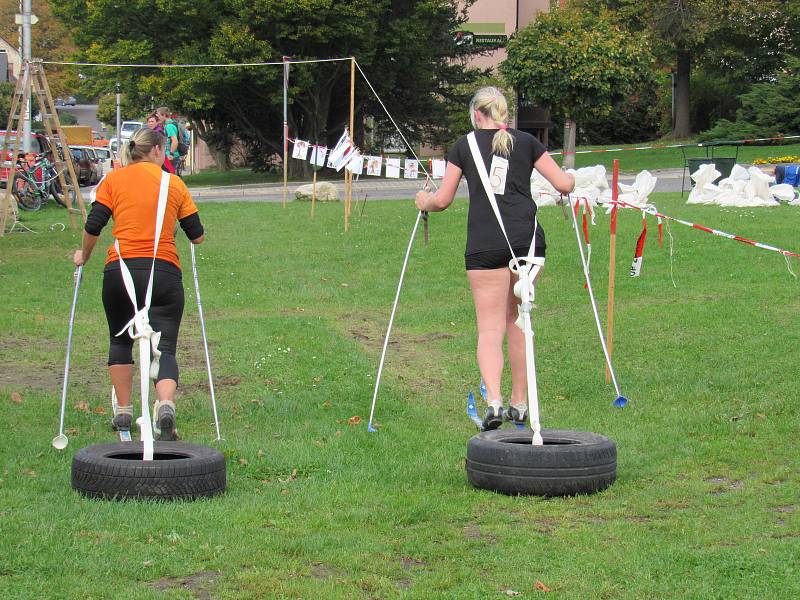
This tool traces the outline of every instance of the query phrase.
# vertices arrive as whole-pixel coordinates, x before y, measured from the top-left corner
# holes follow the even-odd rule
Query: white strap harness
[[[135,340],[139,339],[140,382],[142,410],[141,415],[136,421],[140,428],[140,433],[143,444],[143,461],[153,460],[153,433],[149,410],[149,379],[157,379],[161,352],[158,349],[161,333],[153,331],[149,323],[149,311],[151,303],[155,262],[167,204],[170,175],[166,172],[162,172],[158,199],[153,256],[150,274],[143,308],[137,307],[136,292],[132,276],[121,255],[119,241],[115,239],[114,246],[118,256],[124,285],[134,309],[134,316],[116,335],[121,335],[126,332]],[[153,357],[151,363],[151,351]]]
[[[528,256],[517,257],[506,232],[494,192],[492,188],[486,168],[477,143],[475,132],[470,132],[467,137],[471,152],[485,191],[512,255],[509,267],[512,272],[518,276],[519,280],[514,286],[514,293],[521,301],[518,310],[519,316],[515,323],[524,333],[525,341],[528,401],[531,427],[533,431],[532,445],[543,445],[539,418],[538,397],[534,359],[533,336],[530,314],[534,297],[534,282],[545,261],[543,257],[535,257],[536,230],[538,226],[538,218],[534,222],[534,231]]]

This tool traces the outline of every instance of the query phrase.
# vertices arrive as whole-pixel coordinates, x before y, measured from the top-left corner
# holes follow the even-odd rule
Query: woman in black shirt
[[[448,164],[441,186],[434,194],[425,190],[416,193],[416,207],[422,211],[443,211],[452,203],[462,175],[466,177],[469,191],[469,208],[465,263],[475,305],[478,329],[477,361],[487,392],[488,405],[484,421],[484,429],[497,429],[505,416],[516,423],[525,421],[527,408],[527,380],[524,335],[516,325],[518,300],[513,291],[515,280],[509,267],[512,246],[516,257],[526,257],[535,234],[535,256],[544,257],[545,245],[544,232],[536,220],[537,208],[531,194],[530,178],[534,167],[561,193],[570,193],[574,187],[574,176],[562,171],[535,137],[525,132],[508,128],[507,102],[499,89],[488,87],[478,90],[470,104],[470,115],[478,148],[490,178],[505,169],[505,181],[492,180],[496,199],[508,239],[504,236],[491,205],[471,152],[467,136],[462,136],[447,153]],[[503,341],[507,334],[512,378],[512,389],[509,409],[504,411],[501,390],[501,378],[504,364]]]

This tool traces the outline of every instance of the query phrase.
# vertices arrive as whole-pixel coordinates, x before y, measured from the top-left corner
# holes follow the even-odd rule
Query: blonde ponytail
[[[478,128],[473,113],[477,110],[500,126],[492,141],[492,153],[508,157],[513,149],[514,137],[507,131],[508,111],[507,101],[501,91],[494,87],[485,87],[477,90],[470,103],[470,116],[473,127]]]
[[[122,144],[120,152],[120,158],[122,166],[126,166],[144,160],[151,151],[153,147],[158,146],[164,149],[166,139],[162,134],[146,127],[142,127],[133,134],[128,142]]]

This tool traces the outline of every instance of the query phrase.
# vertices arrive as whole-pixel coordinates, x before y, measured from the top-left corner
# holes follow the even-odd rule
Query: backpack
[[[190,134],[183,122],[173,120],[172,123],[176,126],[178,133],[177,138],[178,142],[177,150],[180,156],[184,156],[188,154],[191,139]]]

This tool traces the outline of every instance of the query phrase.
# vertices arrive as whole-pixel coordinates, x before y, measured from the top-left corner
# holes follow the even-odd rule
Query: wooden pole
[[[607,326],[606,339],[609,363],[612,355],[613,337],[614,300],[615,286],[615,263],[616,241],[616,223],[618,206],[614,204],[611,212],[610,229],[610,242],[608,288]],[[616,202],[618,198],[619,164],[619,159],[613,160],[612,185],[612,201]],[[611,374],[607,363],[606,368],[606,383],[610,383],[611,379]]]
[[[355,81],[355,58],[351,57],[350,97],[349,124],[350,139],[355,143],[354,120]],[[349,218],[351,213],[352,191],[352,185],[353,175],[351,171],[346,170],[345,195],[345,231],[349,230]]]
[[[312,190],[311,213],[311,218],[314,218],[315,211],[316,191],[317,173],[316,169],[313,169]]]
[[[289,63],[290,57],[284,56],[283,59],[284,68],[283,79],[283,190],[282,205],[285,209],[287,203],[288,183],[288,95]]]

